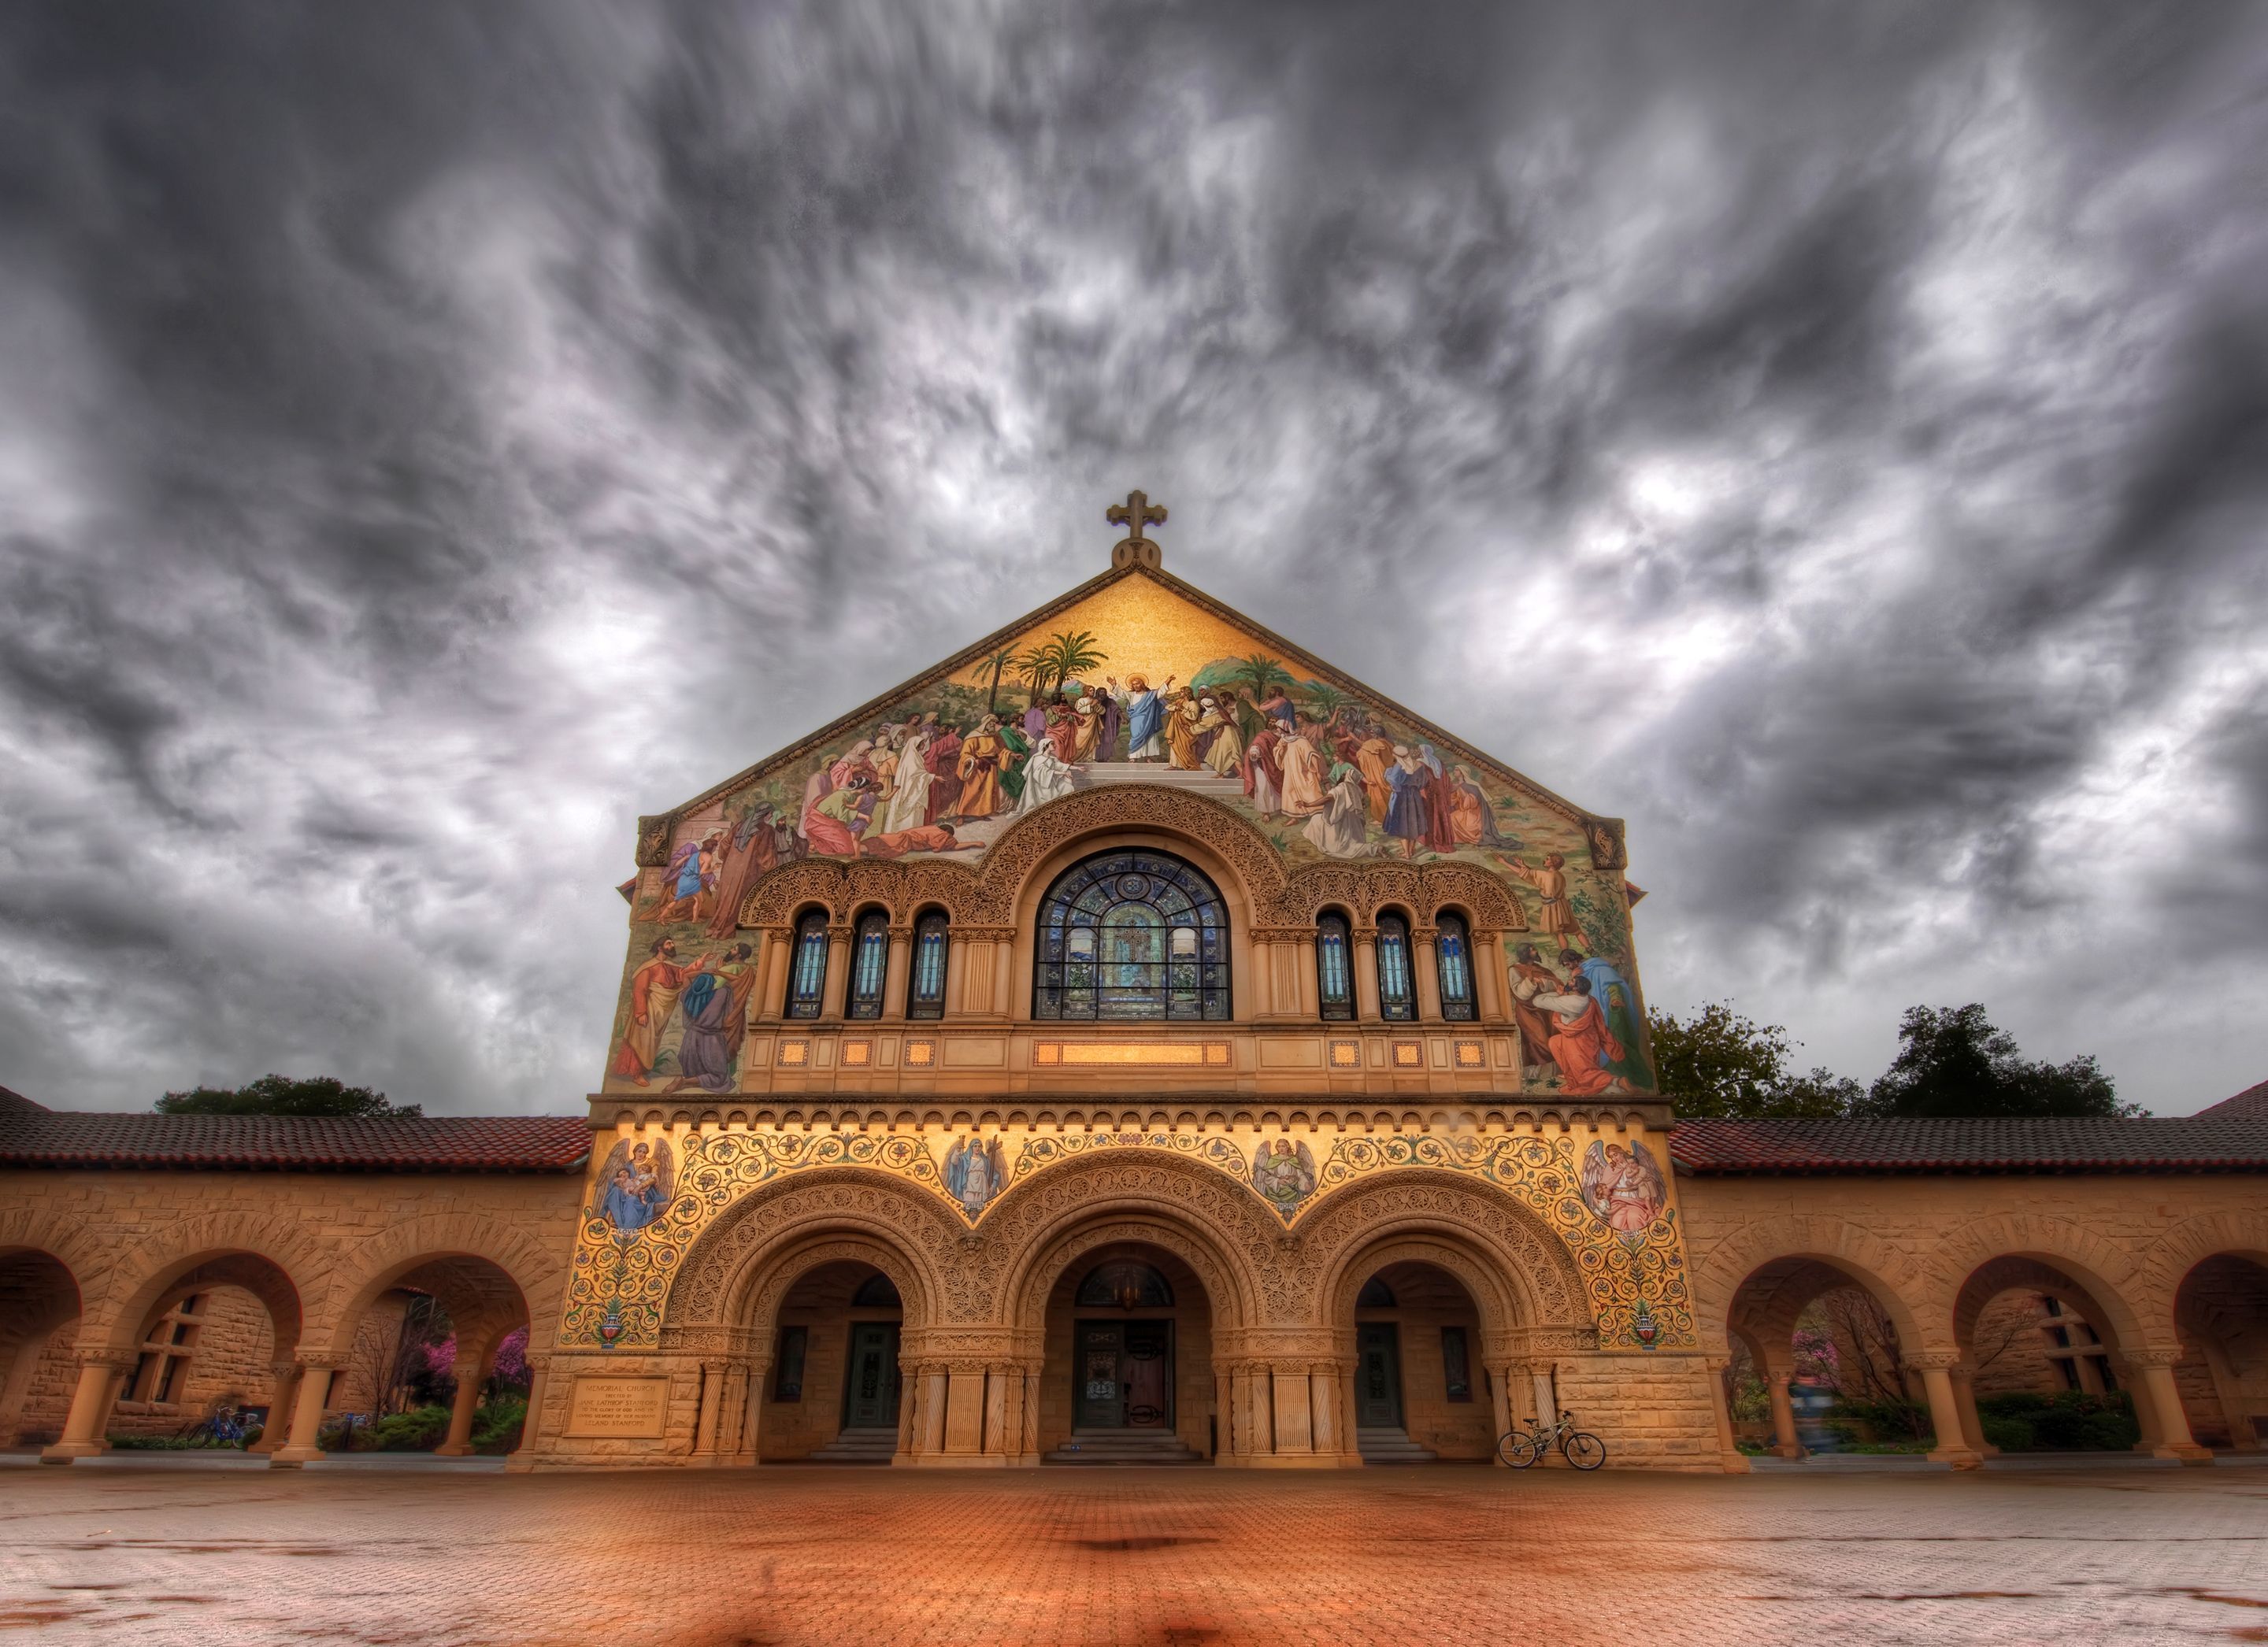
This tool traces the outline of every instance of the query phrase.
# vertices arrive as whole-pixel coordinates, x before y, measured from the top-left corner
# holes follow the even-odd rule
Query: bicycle
[[[1572,1411],[1563,1411],[1556,1422],[1528,1430],[1516,1429],[1506,1432],[1498,1442],[1498,1453],[1506,1464],[1516,1468],[1526,1468],[1536,1463],[1556,1447],[1573,1468],[1586,1471],[1597,1470],[1607,1458],[1607,1446],[1596,1435],[1574,1428]]]

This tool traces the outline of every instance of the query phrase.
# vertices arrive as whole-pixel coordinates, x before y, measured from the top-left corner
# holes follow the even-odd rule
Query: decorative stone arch
[[[979,866],[979,908],[971,918],[997,927],[1025,923],[1057,869],[1087,842],[1104,836],[1129,838],[1161,835],[1195,849],[1189,855],[1228,893],[1241,898],[1251,923],[1267,924],[1281,900],[1287,881],[1282,859],[1254,824],[1219,801],[1156,785],[1131,783],[1075,791],[1021,818],[1001,835]]]
[[[235,1284],[254,1293],[269,1310],[278,1357],[294,1349],[304,1329],[306,1304],[325,1295],[332,1264],[301,1223],[272,1215],[231,1210],[187,1218],[159,1229],[114,1268],[99,1298],[88,1298],[78,1335],[81,1351],[129,1351],[165,1296],[199,1271],[213,1271],[205,1284]]]
[[[2132,1305],[2128,1292],[2138,1265],[2132,1252],[2071,1221],[2037,1214],[2011,1213],[1979,1218],[1945,1233],[1935,1246],[1924,1275],[1923,1317],[1931,1348],[1958,1349],[1956,1325],[1963,1292],[1977,1272],[1999,1259],[2033,1259],[2068,1277],[2099,1306],[2116,1347],[2124,1351],[2174,1348],[2170,1295],[2162,1325],[2156,1329]]]
[[[59,1217],[48,1207],[0,1208],[0,1255],[13,1251],[36,1252],[50,1258],[69,1273],[83,1303],[101,1292],[114,1261],[95,1239],[87,1223],[82,1218]]]
[[[2194,1216],[2161,1235],[2146,1249],[2127,1283],[2133,1305],[2146,1317],[2172,1334],[2176,1299],[2183,1282],[2198,1264],[2213,1257],[2226,1255],[2245,1259],[2268,1268],[2268,1212],[2222,1211]]]
[[[307,1324],[310,1345],[342,1352],[350,1347],[364,1312],[386,1290],[406,1283],[444,1295],[444,1304],[462,1332],[492,1336],[512,1330],[507,1317],[532,1324],[541,1302],[556,1302],[563,1267],[541,1244],[518,1230],[476,1213],[452,1212],[421,1216],[391,1226],[372,1240],[350,1249],[333,1270],[329,1290]],[[468,1270],[451,1287],[449,1271],[452,1267]],[[438,1284],[424,1287],[419,1271]]]
[[[887,1175],[855,1167],[819,1168],[774,1181],[740,1198],[695,1241],[669,1290],[662,1320],[665,1342],[673,1335],[740,1327],[783,1259],[827,1240],[850,1240],[895,1254],[896,1268],[877,1263],[898,1287],[908,1326],[951,1319],[955,1298],[971,1290],[958,1220],[931,1193]]]
[[[1336,1278],[1326,1283],[1324,1324],[1336,1331],[1352,1331],[1358,1297],[1368,1278],[1397,1263],[1416,1262],[1436,1268],[1455,1279],[1476,1305],[1484,1335],[1493,1342],[1508,1342],[1512,1335],[1534,1319],[1522,1317],[1517,1294],[1496,1268],[1468,1237],[1427,1232],[1384,1235],[1350,1254]]]
[[[749,1272],[753,1284],[742,1294],[740,1306],[725,1319],[748,1334],[757,1344],[768,1346],[775,1336],[779,1312],[796,1284],[819,1268],[843,1261],[868,1264],[888,1278],[898,1292],[903,1324],[910,1331],[933,1323],[918,1267],[900,1246],[889,1239],[865,1233],[835,1233],[783,1242],[762,1256]]]
[[[1245,1187],[1214,1168],[1157,1151],[1105,1149],[1055,1166],[1009,1188],[987,1212],[983,1229],[992,1283],[976,1320],[1036,1329],[1043,1326],[1048,1295],[1057,1279],[1083,1255],[1115,1242],[1139,1241],[1171,1253],[1192,1270],[1205,1289],[1217,1329],[1250,1326],[1277,1315],[1277,1299],[1289,1294],[1288,1237]]]
[[[1337,1193],[1300,1226],[1315,1273],[1301,1318],[1308,1323],[1333,1327],[1352,1319],[1353,1299],[1366,1276],[1378,1267],[1367,1256],[1383,1245],[1416,1240],[1462,1254],[1465,1264],[1489,1279],[1483,1287],[1466,1281],[1491,1332],[1533,1328],[1582,1335],[1596,1332],[1585,1284],[1570,1252],[1532,1211],[1511,1196],[1450,1173],[1418,1168]]]
[[[1697,1330],[1705,1354],[1729,1355],[1731,1309],[1741,1289],[1759,1270],[1781,1261],[1811,1261],[1832,1268],[1869,1293],[1889,1314],[1905,1350],[1952,1350],[1950,1310],[1937,1314],[1929,1309],[1929,1280],[1915,1261],[1859,1225],[1833,1215],[1815,1214],[1761,1219],[1747,1224],[1705,1254],[1692,1254],[1692,1283]]]

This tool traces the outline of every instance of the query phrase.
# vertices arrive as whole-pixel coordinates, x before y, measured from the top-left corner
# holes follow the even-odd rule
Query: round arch
[[[306,1300],[322,1298],[330,1281],[330,1266],[301,1225],[272,1216],[230,1211],[203,1215],[169,1226],[112,1271],[101,1298],[89,1300],[78,1337],[81,1350],[125,1352],[136,1348],[146,1322],[173,1298],[203,1285],[229,1284],[249,1290],[269,1308],[275,1332],[274,1349],[279,1358],[296,1349],[304,1333]]]
[[[815,1169],[754,1190],[728,1209],[695,1242],[670,1289],[663,1320],[663,1340],[691,1329],[740,1327],[784,1258],[830,1240],[859,1243],[892,1257],[891,1264],[875,1264],[897,1284],[908,1327],[939,1321],[954,1312],[954,1291],[967,1292],[968,1283],[955,1261],[962,1232],[954,1216],[929,1191],[854,1166]]]
[[[1269,1316],[1262,1273],[1248,1255],[1273,1248],[1284,1232],[1243,1186],[1215,1168],[1156,1151],[1103,1149],[1055,1166],[1005,1191],[987,1214],[983,1232],[1001,1256],[986,1316],[998,1325],[1037,1329],[1043,1324],[1048,1296],[1058,1279],[1086,1255],[1115,1242],[1138,1242],[1171,1253],[1198,1277],[1221,1329],[1254,1325]]]
[[[1859,1225],[1827,1214],[1761,1219],[1745,1225],[1696,1262],[1692,1283],[1697,1327],[1705,1353],[1730,1354],[1730,1327],[1736,1297],[1753,1276],[1774,1264],[1810,1262],[1823,1265],[1868,1292],[1888,1314],[1904,1346],[1912,1352],[1953,1350],[1950,1310],[1940,1320],[1928,1310],[1926,1276],[1910,1258]]]
[[[2198,1265],[2218,1255],[2241,1258],[2268,1268],[2268,1211],[2221,1211],[2197,1215],[2174,1226],[2152,1244],[2127,1280],[2136,1308],[2171,1331],[2178,1294],[2184,1281]]]
[[[537,1242],[518,1231],[474,1213],[425,1214],[389,1229],[380,1238],[351,1251],[351,1267],[335,1271],[328,1296],[307,1330],[311,1345],[340,1351],[351,1345],[363,1317],[381,1294],[396,1287],[433,1292],[468,1335],[503,1322],[498,1335],[522,1322],[533,1326],[539,1299],[556,1300],[562,1267]]]
[[[2036,1215],[1999,1215],[1972,1221],[1941,1236],[1932,1255],[1926,1272],[1924,1327],[1940,1334],[1944,1349],[1960,1348],[1958,1327],[1963,1294],[1977,1274],[1998,1260],[2030,1260],[2059,1274],[2093,1299],[2115,1345],[2123,1351],[2175,1349],[2169,1295],[2162,1323],[2152,1323],[2133,1308],[2127,1291],[2137,1265],[2127,1253],[2102,1237],[2066,1220]]]

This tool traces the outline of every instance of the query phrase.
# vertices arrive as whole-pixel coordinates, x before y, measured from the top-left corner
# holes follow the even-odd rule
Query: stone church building
[[[1489,1458],[1507,1429],[1572,1409],[1621,1467],[1742,1471],[1728,1367],[1738,1356],[1771,1392],[1763,1439],[1792,1453],[1799,1319],[1824,1298],[1858,1299],[1951,1467],[1989,1454],[1977,1396],[2017,1387],[2129,1392],[2146,1452],[2184,1461],[2259,1445],[2268,1410],[2268,1106],[2256,1092],[2194,1120],[1681,1123],[1651,1064],[1624,832],[1164,572],[1142,495],[1109,512],[1126,530],[1108,570],[785,750],[639,826],[620,998],[599,1084],[572,1114],[353,1121],[59,1113],[8,1093],[0,1113],[0,1427],[62,1464],[232,1400],[269,1414],[259,1445],[278,1467],[318,1460],[327,1417],[373,1401],[366,1346],[418,1294],[446,1311],[462,1373],[524,1330],[534,1384],[515,1468],[754,1465],[814,1460],[1001,1467],[1136,1460],[1284,1469]],[[465,1375],[444,1452],[468,1451],[479,1379]]]

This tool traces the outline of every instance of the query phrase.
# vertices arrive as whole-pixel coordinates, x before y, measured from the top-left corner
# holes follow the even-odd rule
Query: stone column
[[[1309,1373],[1304,1366],[1288,1368],[1271,1364],[1264,1372],[1274,1419],[1274,1460],[1280,1465],[1310,1464],[1315,1461],[1312,1417],[1309,1404]]]
[[[1413,927],[1413,967],[1415,970],[1416,998],[1420,1022],[1434,1023],[1443,1021],[1439,985],[1438,950],[1438,929],[1430,925]]]
[[[1214,1426],[1216,1431],[1214,1461],[1217,1465],[1232,1464],[1239,1460],[1233,1377],[1228,1368],[1217,1358],[1214,1366],[1215,1392]]]
[[[1481,1023],[1501,1024],[1509,1018],[1505,984],[1506,967],[1504,946],[1505,934],[1499,930],[1475,929],[1472,933],[1472,960],[1476,1016]]]
[[[249,1453],[269,1456],[284,1445],[300,1371],[295,1361],[279,1361],[270,1364],[271,1389],[260,1440],[247,1450]]]
[[[471,1434],[482,1387],[487,1371],[488,1348],[484,1345],[478,1355],[468,1360],[460,1354],[449,1428],[445,1441],[435,1449],[435,1456],[452,1457],[469,1455],[473,1451]]]
[[[1799,1438],[1792,1403],[1790,1386],[1793,1375],[1792,1371],[1774,1371],[1767,1379],[1776,1444],[1773,1450],[1778,1457],[1790,1460],[1800,1460],[1805,1456],[1805,1450]]]
[[[950,1366],[945,1372],[946,1387],[943,1455],[956,1463],[975,1463],[983,1458],[989,1380],[987,1370],[982,1364],[959,1364]]]
[[[100,1454],[107,1446],[107,1423],[120,1391],[139,1360],[136,1351],[81,1352],[79,1374],[61,1438],[41,1450],[41,1462],[66,1466],[78,1458]]]
[[[2144,1431],[2144,1440],[2138,1451],[2146,1450],[2154,1457],[2176,1460],[2189,1465],[2211,1463],[2212,1451],[2195,1443],[2172,1370],[2183,1357],[2178,1348],[2124,1352],[2122,1358],[2128,1369],[2137,1375],[2136,1407]]]
[[[2001,1450],[1984,1440],[1975,1391],[1972,1370],[1964,1364],[1948,1369],[1956,1401],[1960,1410],[1964,1439],[1971,1448],[1985,1458],[1998,1456]]]
[[[324,1456],[318,1440],[332,1379],[345,1360],[342,1356],[313,1356],[302,1354],[298,1358],[302,1369],[288,1437],[284,1445],[269,1457],[269,1467],[297,1467]]]
[[[696,1427],[692,1450],[696,1458],[704,1462],[712,1461],[716,1453],[726,1364],[722,1359],[707,1359],[701,1362],[701,1379]]]
[[[851,928],[847,925],[830,924],[828,930],[828,959],[821,1017],[822,1021],[840,1022],[843,1015],[849,980]]]
[[[888,948],[881,1018],[884,1022],[902,1022],[905,1018],[910,960],[912,927],[893,925],[888,931]]]
[[[777,1021],[784,1018],[785,1010],[785,987],[792,946],[792,934],[778,928],[764,928],[756,937],[758,982],[750,999],[751,1016],[761,1019]]]
[[[771,1362],[769,1354],[751,1357],[746,1364],[740,1396],[739,1432],[735,1442],[734,1461],[751,1467],[761,1461],[761,1423]]]
[[[1729,1358],[1715,1358],[1704,1363],[1709,1383],[1712,1410],[1722,1465],[1726,1473],[1749,1473],[1750,1466],[1747,1458],[1738,1449],[1730,1413],[1727,1383],[1730,1364]]]
[[[1530,1368],[1531,1388],[1535,1408],[1535,1420],[1540,1426],[1556,1422],[1558,1413],[1554,1381],[1554,1369],[1549,1364],[1537,1364]]]
[[[1382,1017],[1376,947],[1377,932],[1374,924],[1363,924],[1353,929],[1357,1018],[1360,1021],[1373,1023],[1380,1022]]]
[[[1495,1445],[1514,1427],[1511,1394],[1512,1382],[1523,1370],[1511,1363],[1490,1363],[1484,1365],[1484,1375],[1489,1383],[1492,1420],[1491,1463],[1500,1466],[1505,1462]]]
[[[1341,1433],[1338,1392],[1339,1371],[1336,1362],[1316,1362],[1308,1367],[1310,1425],[1312,1447],[1318,1459],[1343,1464],[1349,1439]]]
[[[526,1404],[526,1415],[520,1437],[512,1452],[506,1456],[505,1469],[511,1473],[523,1473],[532,1470],[539,1446],[551,1351],[529,1350],[525,1357],[530,1371],[530,1384]]]
[[[1920,1376],[1937,1442],[1926,1457],[1958,1471],[1980,1468],[1983,1458],[1965,1442],[1959,1405],[1953,1390],[1949,1369],[1959,1362],[1955,1354],[1934,1352],[1912,1358],[1907,1365]]]

